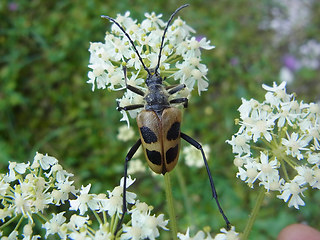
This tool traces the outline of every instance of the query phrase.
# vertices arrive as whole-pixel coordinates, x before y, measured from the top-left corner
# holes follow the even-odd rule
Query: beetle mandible
[[[209,179],[213,197],[215,200],[219,210],[225,221],[228,229],[230,229],[230,223],[220,205],[212,177],[205,154],[200,143],[180,131],[181,119],[181,110],[173,106],[175,104],[182,104],[186,108],[188,105],[188,98],[176,98],[169,101],[169,96],[183,90],[187,85],[181,84],[164,87],[162,76],[161,78],[159,71],[160,61],[166,33],[173,18],[180,10],[188,6],[190,4],[185,4],[176,9],[170,17],[162,35],[157,64],[154,69],[147,68],[138,52],[134,43],[128,34],[118,22],[109,16],[101,16],[116,24],[128,39],[137,55],[144,69],[147,73],[147,77],[145,81],[147,88],[146,92],[134,86],[127,84],[126,67],[123,67],[126,88],[144,98],[145,103],[125,106],[118,106],[119,111],[127,111],[144,108],[137,116],[137,123],[139,130],[140,137],[137,141],[131,148],[127,154],[125,160],[123,191],[123,213],[117,227],[116,233],[120,228],[125,214],[127,210],[126,203],[126,184],[128,163],[141,145],[142,145],[146,159],[150,168],[156,173],[161,174],[165,174],[173,169],[177,163],[179,156],[181,138],[196,148],[201,151],[204,162]]]

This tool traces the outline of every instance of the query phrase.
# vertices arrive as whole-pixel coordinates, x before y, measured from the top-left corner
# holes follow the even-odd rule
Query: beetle
[[[154,69],[147,68],[138,52],[134,43],[128,34],[118,22],[109,16],[101,16],[116,24],[128,39],[137,55],[144,69],[147,73],[147,77],[145,81],[147,88],[146,92],[134,86],[127,84],[127,71],[125,66],[123,68],[125,83],[127,89],[143,97],[145,103],[125,106],[122,107],[118,105],[117,109],[120,111],[127,111],[144,108],[137,116],[136,120],[138,125],[140,138],[137,141],[131,148],[127,154],[125,159],[123,191],[123,213],[117,227],[116,232],[120,229],[124,216],[127,211],[126,202],[126,183],[128,163],[141,145],[142,145],[145,157],[150,168],[157,174],[165,174],[173,170],[178,161],[181,143],[180,142],[181,138],[196,148],[201,151],[204,162],[209,179],[212,193],[220,212],[229,230],[231,225],[222,208],[219,202],[213,180],[204,151],[200,143],[189,136],[183,133],[180,129],[182,118],[180,109],[173,105],[182,103],[185,108],[188,106],[188,98],[176,98],[169,101],[169,96],[174,94],[184,89],[187,85],[183,84],[168,86],[163,85],[163,79],[160,75],[159,70],[161,55],[164,43],[165,36],[169,26],[174,16],[182,9],[190,4],[185,4],[176,9],[170,17],[162,35],[157,64]]]

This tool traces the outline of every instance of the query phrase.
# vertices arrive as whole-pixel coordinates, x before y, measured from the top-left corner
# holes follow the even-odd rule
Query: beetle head
[[[155,72],[152,70],[151,69],[149,74],[148,72],[148,76],[145,82],[148,87],[152,85],[156,85],[157,84],[162,85],[162,80],[163,82],[162,78],[158,72]]]

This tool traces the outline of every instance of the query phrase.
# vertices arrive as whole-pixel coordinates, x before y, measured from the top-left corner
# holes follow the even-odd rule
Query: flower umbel
[[[76,189],[72,182],[69,178],[73,177],[73,174],[69,173],[58,164],[58,160],[53,157],[37,153],[32,163],[22,163],[10,162],[8,174],[0,174],[0,219],[2,223],[0,227],[0,233],[1,239],[6,238],[5,233],[10,232],[8,239],[31,239],[38,239],[42,237],[38,235],[33,235],[33,228],[38,228],[42,226],[45,230],[45,239],[51,235],[59,236],[60,239],[144,239],[155,239],[160,235],[159,230],[161,228],[167,230],[166,226],[169,221],[164,219],[164,215],[160,213],[157,217],[151,212],[153,208],[136,200],[136,194],[126,191],[127,203],[130,204],[128,215],[130,217],[129,222],[124,222],[121,228],[117,234],[117,238],[113,234],[122,213],[122,208],[123,178],[120,182],[120,186],[115,187],[112,191],[107,191],[108,194],[96,194],[90,193],[91,183],[86,186],[82,186],[80,190]],[[133,184],[134,180],[129,176],[127,179],[127,187]],[[14,231],[11,230],[14,223],[17,223]],[[68,211],[61,211],[61,209],[69,209]],[[139,229],[138,236],[135,230]],[[79,215],[74,212],[79,210]],[[75,213],[70,217],[66,217],[72,215],[69,213]]]
[[[111,33],[107,32],[104,43],[98,42],[92,42],[89,49],[90,55],[89,69],[91,69],[88,74],[89,80],[87,82],[92,84],[92,91],[96,88],[101,89],[107,88],[114,91],[125,89],[125,83],[123,67],[127,68],[127,83],[142,90],[146,90],[145,80],[147,75],[136,53],[128,39],[116,24],[112,24]],[[207,90],[208,84],[206,76],[208,70],[206,66],[201,63],[201,49],[208,50],[214,48],[206,38],[202,38],[199,42],[192,34],[196,32],[181,19],[178,16],[169,27],[165,37],[164,44],[161,56],[159,69],[161,77],[166,79],[165,85],[169,84],[168,80],[172,79],[172,84],[184,84],[187,86],[186,90],[179,92],[189,98],[189,92],[197,85],[198,93]],[[126,12],[125,15],[118,15],[115,19],[123,28],[131,38],[145,66],[150,69],[155,68],[158,62],[158,58],[162,36],[166,25],[161,19],[161,15],[145,13],[146,19],[139,23],[130,17],[130,12]],[[130,91],[126,91],[121,99],[116,99],[119,103],[120,107],[130,104],[139,104],[143,103],[143,97],[136,94]],[[124,117],[120,120],[129,121],[126,113],[122,111]],[[130,116],[135,118],[137,111],[130,111]]]
[[[237,177],[246,182],[249,186],[253,188],[255,183],[263,187],[268,191],[275,191],[279,192],[278,198],[282,199],[287,202],[289,207],[293,206],[297,209],[305,204],[302,199],[303,195],[303,191],[309,187],[319,189],[319,179],[320,149],[319,145],[320,137],[320,109],[319,104],[299,102],[295,99],[293,94],[287,94],[285,86],[287,83],[283,82],[278,86],[275,82],[272,87],[264,85],[262,86],[267,92],[265,95],[265,100],[261,103],[253,99],[249,101],[242,99],[242,104],[238,109],[240,113],[240,120],[237,120],[240,126],[239,131],[231,139],[227,141],[232,147],[233,151],[236,155],[234,162],[238,169]]]

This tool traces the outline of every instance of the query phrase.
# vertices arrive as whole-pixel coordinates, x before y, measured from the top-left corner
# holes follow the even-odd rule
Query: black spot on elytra
[[[166,160],[167,164],[169,164],[174,161],[178,154],[178,143],[175,147],[171,148],[168,151],[167,149],[166,156]]]
[[[168,129],[167,136],[167,140],[175,140],[179,137],[180,131],[180,122],[177,122],[173,123],[169,130]]]
[[[157,142],[158,139],[157,138],[156,134],[149,128],[145,126],[144,126],[140,128],[140,131],[143,138],[145,142],[145,143],[149,144],[152,143]]]
[[[146,150],[147,156],[148,158],[153,164],[158,165],[160,166],[161,164],[161,156],[160,152],[156,151],[149,151],[147,148]]]

